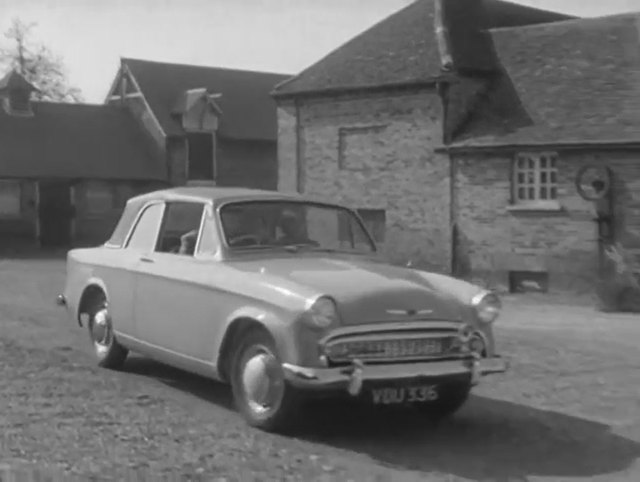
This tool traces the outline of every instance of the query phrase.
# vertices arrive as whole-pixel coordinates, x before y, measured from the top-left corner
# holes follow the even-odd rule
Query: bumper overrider
[[[289,384],[297,389],[323,391],[344,390],[353,396],[359,396],[365,383],[392,382],[396,383],[401,382],[410,383],[424,378],[439,379],[443,381],[461,376],[470,376],[472,385],[477,385],[483,376],[506,372],[510,365],[502,357],[497,356],[489,358],[475,358],[460,360],[435,361],[395,364],[365,364],[355,358],[349,367],[315,368],[302,367],[284,363],[283,367],[286,379]]]

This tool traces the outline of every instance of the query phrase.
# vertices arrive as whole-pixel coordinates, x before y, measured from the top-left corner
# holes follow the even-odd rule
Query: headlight
[[[478,317],[482,322],[489,323],[494,322],[499,315],[502,306],[499,297],[495,294],[487,291],[483,291],[473,297],[471,303]]]
[[[312,327],[320,329],[325,329],[338,322],[339,318],[337,310],[336,304],[330,297],[320,297],[314,302],[305,315],[305,321]]]

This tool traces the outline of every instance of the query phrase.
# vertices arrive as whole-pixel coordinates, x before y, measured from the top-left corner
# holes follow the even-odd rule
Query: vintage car
[[[497,355],[492,328],[502,306],[496,294],[454,278],[385,262],[357,212],[341,205],[309,199],[301,195],[236,188],[184,187],[158,191],[130,198],[110,239],[99,247],[72,249],[67,256],[65,288],[58,300],[74,320],[88,328],[99,366],[115,369],[122,367],[129,351],[230,385],[237,408],[249,424],[271,431],[283,430],[295,422],[302,401],[309,396],[355,397],[373,404],[409,406],[431,417],[448,416],[460,408],[483,375],[504,372],[508,363]]]

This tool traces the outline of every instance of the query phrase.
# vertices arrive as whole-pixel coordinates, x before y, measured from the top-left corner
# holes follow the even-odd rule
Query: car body
[[[267,430],[280,430],[290,425],[306,396],[348,396],[368,399],[371,403],[411,405],[433,415],[446,415],[456,411],[483,375],[504,372],[508,364],[497,355],[492,326],[501,308],[497,295],[458,279],[385,262],[356,212],[346,207],[293,194],[237,188],[183,187],[152,192],[129,199],[111,238],[104,245],[68,251],[66,282],[58,301],[80,325],[87,324],[100,366],[120,368],[131,350],[176,367],[230,384],[238,407],[249,423]]]

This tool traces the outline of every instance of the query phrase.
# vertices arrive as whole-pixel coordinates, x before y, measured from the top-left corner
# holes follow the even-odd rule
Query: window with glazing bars
[[[557,153],[518,153],[514,161],[513,184],[513,199],[516,204],[555,202],[557,198]]]

